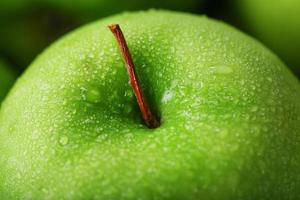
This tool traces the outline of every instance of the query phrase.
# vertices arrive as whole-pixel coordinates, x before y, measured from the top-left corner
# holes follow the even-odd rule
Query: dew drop
[[[85,102],[86,98],[86,93],[87,89],[83,87],[80,88],[81,93],[81,97]]]
[[[126,90],[124,94],[124,97],[132,98],[133,97],[133,93],[132,90]]]
[[[132,106],[129,104],[124,105],[124,109],[123,107],[124,112],[128,114],[132,112]]]
[[[63,136],[59,139],[59,143],[64,146],[65,145],[67,145],[69,140],[67,136]]]
[[[101,97],[101,96],[100,92],[96,89],[92,88],[93,89],[88,89],[86,92],[86,100],[89,102],[94,103],[98,103],[100,101]]]
[[[233,71],[232,67],[229,66],[224,64],[218,64],[211,66],[210,69],[213,73],[220,74],[231,74]]]
[[[252,112],[256,112],[258,109],[258,107],[257,106],[253,106],[250,111]]]
[[[92,59],[96,56],[93,54],[89,54],[88,57]]]
[[[65,98],[65,100],[63,100],[62,105],[64,105],[64,106],[68,104],[68,102]]]
[[[97,127],[96,130],[97,133],[101,133],[103,130],[103,128],[101,127]]]
[[[187,131],[193,131],[194,130],[194,126],[191,124],[185,124],[184,127]]]
[[[106,134],[102,134],[98,136],[96,140],[97,142],[101,142],[105,141],[108,137],[108,135]]]
[[[39,137],[39,133],[35,131],[32,133],[32,138],[33,140],[37,140]]]
[[[227,137],[228,133],[228,130],[227,129],[223,129],[219,132],[221,133],[219,134],[221,138],[223,138]]]
[[[161,102],[164,103],[166,103],[170,101],[173,97],[173,92],[170,90],[166,90],[163,95]]]
[[[198,82],[197,85],[198,89],[202,89],[204,84],[202,83],[204,82]]]
[[[270,77],[267,77],[267,79],[270,83],[271,82],[274,80]]]
[[[131,133],[126,133],[124,137],[125,137],[127,141],[131,141],[134,137],[135,136]]]

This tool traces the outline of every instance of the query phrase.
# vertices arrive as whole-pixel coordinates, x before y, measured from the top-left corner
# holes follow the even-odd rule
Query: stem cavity
[[[132,57],[126,42],[125,38],[119,25],[117,24],[113,24],[108,26],[111,31],[114,35],[117,41],[121,51],[127,70],[129,77],[130,83],[137,100],[142,116],[143,119],[145,123],[150,129],[157,128],[160,124],[158,120],[154,114],[152,113],[148,103],[147,102],[143,93],[138,77],[136,73],[135,68]]]

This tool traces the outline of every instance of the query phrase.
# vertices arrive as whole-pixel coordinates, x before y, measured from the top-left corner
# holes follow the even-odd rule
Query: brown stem
[[[111,31],[114,35],[117,41],[121,51],[126,66],[130,81],[130,83],[135,95],[142,115],[142,117],[147,126],[152,129],[157,127],[160,125],[158,120],[157,119],[152,113],[143,93],[136,73],[135,68],[132,57],[129,50],[125,39],[121,29],[119,25],[117,24],[113,24],[108,26]]]

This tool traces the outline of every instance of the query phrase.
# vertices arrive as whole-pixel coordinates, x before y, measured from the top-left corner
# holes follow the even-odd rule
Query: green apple
[[[300,62],[299,58],[300,46],[300,0],[275,0],[277,1],[269,0],[234,0],[235,4],[237,12],[238,12],[245,27],[268,46],[276,52],[288,65],[293,70],[300,75]]]
[[[120,200],[143,199],[171,200],[178,199],[190,200],[259,199],[300,199],[300,173],[300,84],[283,63],[270,51],[257,41],[226,24],[206,17],[176,12],[152,11],[121,14],[98,21],[77,30],[55,43],[36,59],[15,85],[3,104],[0,115],[0,199],[116,199]],[[106,25],[118,23],[122,28],[135,63],[142,87],[150,105],[161,119],[161,126],[155,129],[149,129],[141,122],[139,109],[128,82],[128,77],[117,42]]]
[[[1,101],[3,100],[10,88],[13,84],[15,80],[16,76],[14,72],[11,70],[3,59],[0,59],[0,104],[1,106]]]
[[[195,11],[203,0],[187,0],[183,1],[179,0],[96,0],[45,0],[41,1],[29,0],[0,0],[0,30],[1,34],[0,41],[0,52],[13,58],[18,66],[24,69],[42,50],[58,37],[64,33],[84,23],[115,13],[122,11],[155,8],[164,8],[188,11]]]

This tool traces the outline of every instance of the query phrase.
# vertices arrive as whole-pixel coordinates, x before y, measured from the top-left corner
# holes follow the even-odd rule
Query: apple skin
[[[234,0],[234,7],[246,29],[258,38],[278,54],[297,75],[300,75],[300,62],[299,58],[300,46],[300,0],[275,0],[277,1],[269,0]]]
[[[0,58],[0,108],[1,106],[1,102],[5,97],[9,90],[13,84],[16,78],[16,73],[9,68],[7,64],[4,60]]]
[[[298,174],[300,166],[300,84],[283,63],[270,51],[257,41],[228,25],[202,16],[174,12],[153,10],[118,15],[95,22],[76,30],[55,43],[36,59],[21,77],[4,102],[0,115],[0,199],[159,199],[211,200],[238,199],[300,199],[300,178]],[[119,23],[122,28],[135,62],[140,79],[149,102],[161,116],[161,126],[153,131],[142,124],[139,111],[129,85],[127,73],[117,44],[113,35],[106,26],[112,23]]]

